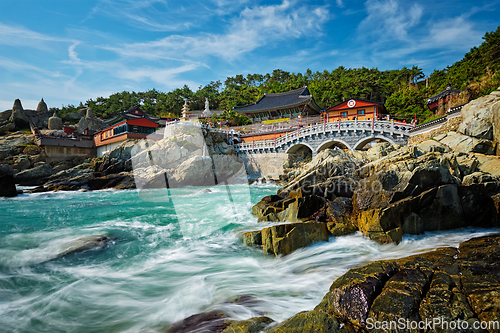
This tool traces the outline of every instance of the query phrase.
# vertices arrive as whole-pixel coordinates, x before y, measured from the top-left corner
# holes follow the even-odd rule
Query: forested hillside
[[[112,117],[119,112],[140,104],[144,111],[153,115],[162,116],[179,115],[185,98],[189,99],[191,111],[204,109],[205,96],[209,99],[211,109],[231,110],[235,106],[248,104],[256,101],[264,92],[273,93],[284,92],[307,85],[320,106],[327,108],[351,97],[385,102],[388,110],[397,119],[411,120],[415,115],[422,120],[435,116],[425,106],[426,98],[432,96],[445,89],[449,81],[454,88],[465,90],[456,103],[464,102],[489,92],[500,85],[500,27],[495,31],[486,33],[480,46],[472,48],[461,60],[442,70],[436,70],[429,76],[427,87],[422,70],[418,66],[382,71],[375,68],[359,68],[349,69],[341,66],[331,71],[313,72],[308,69],[303,73],[292,73],[277,69],[265,75],[258,74],[238,75],[228,78],[223,82],[213,81],[193,92],[187,85],[166,93],[154,89],[146,92],[123,92],[114,94],[106,98],[100,97],[86,101],[78,106],[67,105],[58,112],[63,116],[69,112],[73,112],[83,107],[91,107],[96,115],[105,118]]]

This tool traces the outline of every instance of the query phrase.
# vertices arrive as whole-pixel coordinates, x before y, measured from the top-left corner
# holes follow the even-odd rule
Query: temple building
[[[275,119],[283,119],[296,117],[299,115],[308,116],[320,114],[322,109],[316,102],[306,86],[288,92],[271,94],[265,93],[257,102],[247,105],[234,107],[233,110],[240,114],[245,115],[253,121],[263,121]]]
[[[339,120],[343,121],[352,120],[361,120],[382,119],[387,117],[388,113],[384,105],[384,103],[354,98],[348,100],[340,103],[329,108],[324,111],[328,122],[338,121]]]
[[[94,134],[94,141],[97,148],[97,156],[100,156],[118,146],[126,140],[131,139],[139,139],[154,138],[154,133],[159,126],[158,122],[154,121],[150,116],[145,113],[138,107],[133,107],[128,110],[121,113],[115,117],[107,121],[106,120],[107,127],[95,133]],[[159,135],[158,135],[158,140],[164,137]]]
[[[438,107],[438,106],[443,105],[448,102],[458,97],[458,96],[462,91],[457,89],[453,89],[450,82],[449,84],[448,82],[447,88],[436,95],[428,98],[427,99],[426,105],[428,106],[430,110],[432,110]]]

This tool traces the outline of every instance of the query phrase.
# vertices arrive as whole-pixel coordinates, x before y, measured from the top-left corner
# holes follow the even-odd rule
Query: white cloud
[[[454,18],[440,21],[433,24],[430,29],[428,39],[428,47],[432,47],[436,48],[444,46],[455,49],[468,49],[477,44],[477,41],[480,40],[484,33],[476,30],[471,22],[466,21],[464,16]]]
[[[43,34],[21,27],[17,26],[7,25],[0,23],[0,45],[16,46],[27,47],[45,50],[47,51],[51,50],[54,42],[61,43],[73,43],[76,41],[66,38],[60,37],[47,35]]]
[[[231,61],[246,53],[273,42],[299,38],[307,34],[320,33],[322,24],[328,20],[329,14],[328,10],[322,7],[315,7],[299,6],[294,3],[285,0],[281,4],[246,8],[242,11],[238,17],[232,19],[226,34],[204,33],[190,36],[184,35],[172,35],[156,41],[141,43],[125,44],[120,47],[107,47],[107,49],[115,51],[123,57],[134,57],[146,59],[186,59],[201,59],[206,56],[214,56]]]
[[[368,15],[360,24],[358,29],[363,36],[372,38],[375,36],[379,38],[386,39],[394,38],[400,40],[406,40],[409,30],[418,25],[423,13],[423,8],[419,5],[415,3],[411,7],[407,8],[401,6],[397,0],[368,0],[365,4],[366,11]]]

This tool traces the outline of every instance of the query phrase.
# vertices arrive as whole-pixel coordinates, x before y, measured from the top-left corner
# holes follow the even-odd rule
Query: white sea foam
[[[245,230],[261,228],[272,224],[258,223],[251,213],[251,206],[264,196],[276,192],[276,188],[262,185],[231,185],[229,189],[224,186],[207,187],[213,192],[204,193],[205,188],[174,189],[170,192],[171,202],[144,202],[137,191],[63,192],[34,194],[12,200],[0,200],[0,209],[6,218],[0,226],[0,327],[7,331],[69,331],[73,332],[102,331],[136,332],[163,331],[166,325],[196,313],[213,309],[223,310],[238,320],[254,316],[267,315],[279,322],[302,310],[310,310],[318,304],[334,280],[351,268],[373,260],[398,258],[444,246],[456,246],[462,241],[498,230],[468,229],[429,233],[417,236],[405,236],[398,246],[377,244],[359,233],[335,238],[300,249],[287,256],[277,258],[264,255],[261,249],[244,246],[238,235]],[[107,234],[114,239],[109,246],[101,250],[43,263],[56,255],[64,243],[92,234]],[[236,303],[230,301],[243,296],[244,302]],[[153,189],[152,194],[163,192]]]

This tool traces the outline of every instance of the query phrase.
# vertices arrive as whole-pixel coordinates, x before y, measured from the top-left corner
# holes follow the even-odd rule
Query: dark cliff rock
[[[7,174],[3,174],[5,175],[0,175],[0,197],[13,197],[18,195],[15,184],[14,176]]]

